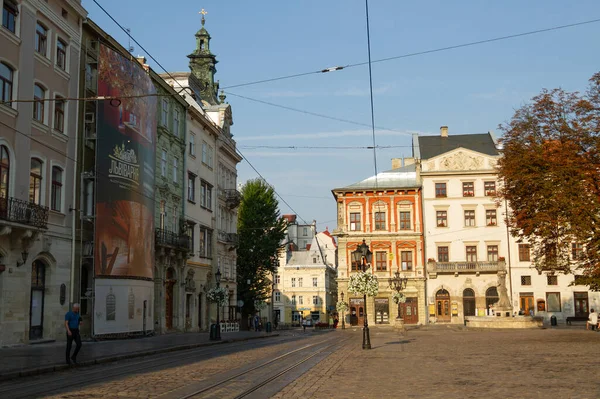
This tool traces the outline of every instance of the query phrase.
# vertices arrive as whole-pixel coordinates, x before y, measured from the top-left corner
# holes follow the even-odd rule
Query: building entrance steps
[[[279,336],[279,333],[269,333],[249,331],[241,331],[239,332],[222,333],[222,341],[210,341],[208,333],[174,333],[140,338],[100,341],[84,341],[81,351],[77,359],[79,366],[96,364],[143,356],[223,343],[227,343],[262,338]],[[65,369],[69,367],[65,362],[66,341],[49,343],[0,348],[0,381],[26,376],[51,372]]]

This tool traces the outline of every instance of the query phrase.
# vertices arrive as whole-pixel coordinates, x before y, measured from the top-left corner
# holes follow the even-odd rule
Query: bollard
[[[551,326],[557,326],[557,319],[555,315],[552,315],[550,319],[551,323]]]

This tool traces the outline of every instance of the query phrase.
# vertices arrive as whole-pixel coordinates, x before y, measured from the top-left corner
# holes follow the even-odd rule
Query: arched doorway
[[[360,325],[364,324],[364,298],[350,298],[350,325]]]
[[[440,289],[436,294],[436,317],[438,322],[448,322],[451,320],[450,305],[450,295],[448,291],[444,289]]]
[[[173,327],[173,319],[174,297],[175,273],[173,268],[169,268],[166,273],[165,290],[165,306],[166,328],[167,330],[171,330]]]
[[[499,297],[497,289],[497,287],[491,287],[486,290],[486,309],[489,309],[491,304],[492,305],[492,309],[496,303],[499,302]]]
[[[31,285],[30,302],[30,325],[29,338],[30,340],[41,339],[43,338],[43,325],[45,290],[45,277],[46,268],[44,262],[37,260],[32,263]]]
[[[468,288],[463,291],[463,310],[464,316],[476,316],[475,294],[473,289]]]

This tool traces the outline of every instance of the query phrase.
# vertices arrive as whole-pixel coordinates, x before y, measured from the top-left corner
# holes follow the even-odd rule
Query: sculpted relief
[[[483,158],[469,155],[461,151],[459,151],[447,157],[442,158],[439,163],[439,167],[438,170],[477,170],[484,169],[485,164]]]

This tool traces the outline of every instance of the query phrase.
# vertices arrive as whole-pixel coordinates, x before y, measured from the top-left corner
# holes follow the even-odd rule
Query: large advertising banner
[[[136,304],[135,297],[143,297],[144,303],[152,303],[152,284],[154,272],[154,184],[157,98],[156,91],[149,75],[139,63],[101,44],[98,71],[98,95],[114,99],[98,101],[96,163],[96,209],[94,258],[96,283],[96,304],[106,303],[106,313],[97,308],[95,313],[101,320],[95,320],[95,331],[100,332],[123,332],[142,329],[141,304]],[[128,279],[130,284],[123,281],[117,283],[115,279]],[[120,312],[125,323],[118,322]],[[147,280],[145,284],[139,284],[140,280]],[[131,309],[131,298],[135,298]]]

